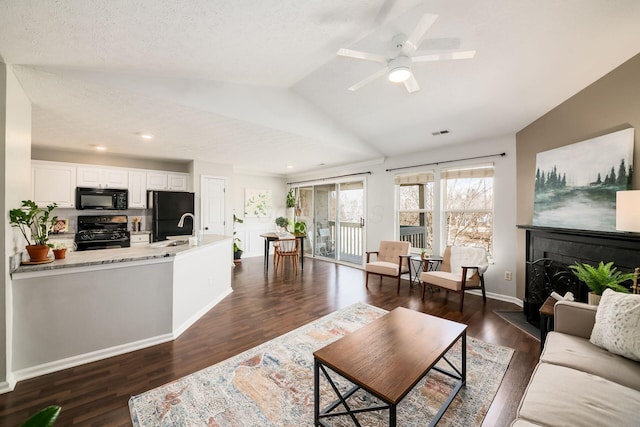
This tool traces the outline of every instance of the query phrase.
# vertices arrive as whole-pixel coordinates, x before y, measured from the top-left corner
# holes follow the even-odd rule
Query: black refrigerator
[[[152,210],[152,238],[153,242],[166,240],[168,236],[176,236],[181,235],[190,236],[193,232],[194,223],[193,218],[188,216],[185,218],[183,227],[178,227],[178,224],[183,214],[187,213],[194,214],[194,193],[186,192],[160,191],[148,191],[148,208]]]

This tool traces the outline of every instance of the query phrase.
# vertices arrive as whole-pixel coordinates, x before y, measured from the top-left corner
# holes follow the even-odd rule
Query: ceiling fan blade
[[[375,73],[362,80],[359,82],[348,88],[348,90],[353,91],[355,91],[368,84],[378,78],[383,76],[387,74],[388,72],[387,68],[386,67],[381,69]]]
[[[411,58],[413,63],[422,62],[428,62],[444,60],[470,59],[474,57],[476,53],[475,49],[470,51],[463,51],[447,53],[434,54],[415,56]]]
[[[409,93],[412,93],[420,90],[420,88],[417,81],[412,73],[410,77],[405,82],[404,80],[404,85],[406,89]]]
[[[384,56],[376,54],[348,49],[342,47],[337,53],[337,55],[347,57],[364,60],[377,62],[382,64],[386,64],[388,62]]]
[[[424,14],[420,20],[417,25],[409,36],[403,47],[402,52],[406,55],[410,55],[416,51],[425,34],[428,30],[431,27],[438,17],[438,15],[428,14]]]

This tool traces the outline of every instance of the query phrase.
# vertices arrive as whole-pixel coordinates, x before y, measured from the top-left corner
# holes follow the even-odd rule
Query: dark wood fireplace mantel
[[[524,312],[529,322],[537,325],[539,320],[539,308],[553,290],[563,295],[568,289],[573,292],[577,300],[584,301],[588,290],[585,285],[576,281],[567,267],[577,262],[595,265],[601,261],[613,263],[621,272],[632,272],[636,267],[640,267],[640,233],[612,232],[556,228],[527,225],[518,225],[518,228],[526,230],[526,277],[525,298],[523,302]]]

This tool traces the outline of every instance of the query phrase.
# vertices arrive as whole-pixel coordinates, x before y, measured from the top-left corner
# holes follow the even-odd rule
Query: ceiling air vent
[[[444,135],[449,133],[450,131],[448,129],[444,129],[439,131],[433,132],[432,131],[432,135],[435,136]]]

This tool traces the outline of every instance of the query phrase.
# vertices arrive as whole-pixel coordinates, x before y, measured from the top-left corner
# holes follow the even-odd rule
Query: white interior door
[[[201,185],[201,200],[202,222],[203,232],[206,234],[214,234],[225,235],[225,195],[226,179],[209,176],[202,176]]]

